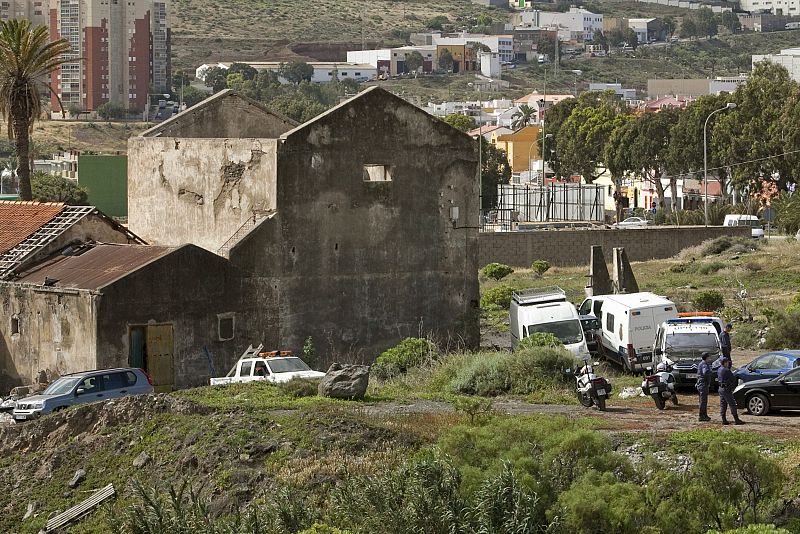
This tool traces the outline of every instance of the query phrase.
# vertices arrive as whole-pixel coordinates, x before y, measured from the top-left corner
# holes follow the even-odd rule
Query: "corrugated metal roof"
[[[62,203],[48,203],[0,200],[0,255],[13,248],[60,213],[66,205]]]
[[[66,255],[58,254],[39,264],[31,267],[22,272],[16,282],[21,282],[42,285],[46,278],[57,281],[52,287],[96,290],[158,258],[175,249],[171,247],[134,245],[98,244],[94,245],[84,245],[89,249],[78,255]]]

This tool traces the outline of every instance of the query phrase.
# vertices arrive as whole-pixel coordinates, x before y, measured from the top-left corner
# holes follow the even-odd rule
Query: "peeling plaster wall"
[[[263,281],[264,286],[278,280],[281,349],[301,350],[305,337],[312,336],[322,357],[372,361],[381,351],[406,337],[433,334],[443,341],[448,337],[474,346],[478,340],[477,226],[478,210],[477,148],[470,138],[385,93],[374,91],[288,135],[278,154],[278,208],[276,216],[231,250],[230,260]],[[392,182],[365,182],[364,165],[389,165]],[[453,225],[449,211],[457,206],[460,218]]]
[[[97,307],[100,297],[93,292],[49,289],[36,286],[0,282],[0,394],[5,394],[13,386],[36,382],[39,372],[44,370],[49,380],[63,374],[96,368]],[[19,322],[19,334],[12,333],[12,321],[15,317]]]
[[[177,245],[192,243],[216,253],[253,214],[263,214],[276,208],[276,139],[222,139],[144,138],[129,139],[129,229],[152,245]]]

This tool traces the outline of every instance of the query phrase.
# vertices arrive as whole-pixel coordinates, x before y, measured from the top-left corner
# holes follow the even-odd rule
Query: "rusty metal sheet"
[[[158,246],[103,244],[86,245],[87,250],[77,255],[66,256],[58,254],[39,264],[24,270],[16,281],[43,285],[46,278],[57,281],[52,287],[96,290],[134,271],[148,263],[171,252],[175,248]]]

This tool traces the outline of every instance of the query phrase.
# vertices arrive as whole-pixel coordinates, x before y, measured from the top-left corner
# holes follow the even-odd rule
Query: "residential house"
[[[335,78],[340,80],[349,78],[359,82],[374,79],[379,71],[377,67],[367,63],[336,62],[316,61],[307,63],[313,70],[310,82],[323,83],[330,82]],[[220,68],[228,69],[234,63],[244,63],[259,71],[270,71],[278,73],[286,62],[274,61],[238,61],[236,62],[222,62],[216,65]],[[207,73],[208,70],[205,65],[198,68],[197,72]],[[280,83],[290,83],[283,78],[279,77]]]
[[[791,19],[788,15],[776,15],[769,11],[754,11],[752,12],[737,12],[736,14],[743,30],[757,32],[766,32],[781,31],[785,29],[787,24]],[[792,15],[800,15],[800,13],[796,12]]]
[[[637,97],[635,88],[623,88],[621,83],[590,83],[588,91],[597,92],[613,91],[616,95],[627,101],[634,101]]]
[[[539,162],[541,155],[539,136],[540,126],[526,126],[510,133],[504,133],[500,130],[493,131],[489,140],[499,148],[505,151],[513,173],[518,174],[526,172],[529,178],[534,171],[540,172],[541,166]]]
[[[515,100],[515,104],[520,105],[524,104],[533,107],[537,112],[538,120],[542,120],[546,113],[546,111],[556,104],[566,99],[574,98],[574,95],[568,94],[554,94],[540,93],[537,91],[528,94]]]
[[[691,97],[684,97],[665,96],[652,100],[644,101],[642,109],[647,112],[657,112],[663,110],[661,109],[674,108],[682,109],[695,100]]]
[[[444,38],[437,41],[436,50],[437,65],[441,68],[441,58],[445,51],[449,52],[453,60],[452,72],[456,73],[461,72],[470,72],[478,70],[479,66],[478,63],[477,48],[471,43],[464,43],[463,40],[455,38],[451,39]]]
[[[424,335],[474,346],[478,338],[477,236],[479,187],[477,143],[471,138],[380,87],[372,87],[299,127],[234,91],[226,90],[129,141],[129,228],[157,246],[174,247],[188,242],[218,254],[241,273],[230,312],[236,316],[236,336],[216,351],[230,365],[248,344],[263,342],[269,347],[300,351],[306,339],[312,337],[323,360],[369,361],[405,337]],[[203,353],[200,345],[181,359]],[[247,318],[239,320],[240,308]]]
[[[657,18],[631,18],[627,20],[628,28],[632,29],[636,34],[638,43],[649,43],[655,41],[664,41],[666,38],[666,31],[662,20]]]
[[[422,56],[423,60],[421,68],[423,73],[430,73],[439,68],[438,65],[438,54],[437,47],[433,46],[406,46],[392,49],[391,48],[390,69],[390,74],[395,75],[405,73],[409,71],[406,65],[406,57],[411,54],[417,52]]]
[[[512,133],[512,129],[504,126],[492,125],[486,125],[476,128],[466,133],[477,140],[478,136],[482,135],[486,143],[487,142],[491,142],[493,134],[496,136],[505,135]]]
[[[515,27],[512,36],[513,56],[515,61],[524,62],[536,62],[543,53],[540,45],[545,42],[554,43],[557,38],[557,30],[545,29],[537,27]]]
[[[537,11],[534,20],[535,25],[541,27],[555,27],[566,30],[569,34],[569,40],[579,42],[588,41],[592,41],[595,31],[603,31],[603,14],[597,14],[579,7],[571,7],[566,13]]]
[[[773,0],[765,2],[760,0],[740,0],[739,4],[742,11],[753,12],[762,11],[768,11],[778,16],[795,16],[800,15],[800,0]]]

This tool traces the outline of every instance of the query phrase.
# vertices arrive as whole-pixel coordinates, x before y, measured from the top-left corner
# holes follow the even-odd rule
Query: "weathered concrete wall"
[[[276,139],[217,139],[139,138],[129,139],[129,229],[150,244],[178,246],[190,242],[215,253],[255,213],[263,213],[276,209]]]
[[[585,265],[589,263],[591,245],[602,245],[606,261],[611,262],[613,247],[624,247],[630,261],[642,261],[651,259],[672,257],[687,247],[697,245],[706,240],[721,236],[750,237],[750,229],[746,227],[680,227],[665,226],[652,228],[535,231],[498,233],[480,233],[480,267],[492,262],[504,263],[512,266],[529,267],[534,260],[541,259],[558,266]]]
[[[45,371],[49,379],[68,373],[96,368],[96,313],[99,295],[88,291],[67,290],[4,282],[0,282],[0,394],[5,394],[12,386],[34,383],[40,371]],[[18,319],[19,333],[12,333],[12,319]]]
[[[231,251],[231,261],[261,280],[261,287],[276,283],[279,297],[281,346],[299,350],[307,336],[312,336],[320,353],[350,359],[372,360],[379,352],[407,336],[434,335],[457,337],[471,345],[478,341],[477,307],[478,303],[477,259],[478,191],[476,147],[471,139],[384,91],[372,91],[287,135],[278,155],[278,214]],[[381,164],[390,167],[391,182],[365,182],[364,165]],[[451,220],[451,208],[458,207],[459,217],[455,224]]]
[[[276,138],[295,127],[297,123],[268,110],[262,105],[240,95],[234,91],[224,91],[149,130],[141,135],[180,138]]]
[[[208,360],[202,348],[206,347],[211,354],[215,373],[223,377],[249,343],[276,342],[278,328],[273,328],[273,332],[253,330],[256,309],[262,315],[275,317],[278,313],[271,308],[269,290],[263,290],[258,300],[244,299],[242,293],[247,290],[245,278],[223,258],[194,246],[188,245],[180,248],[166,256],[101,289],[102,297],[98,312],[98,367],[129,366],[129,329],[130,325],[172,324],[173,330],[175,386],[180,388],[207,384],[210,373]],[[217,315],[235,312],[235,330],[233,340],[219,341]]]

